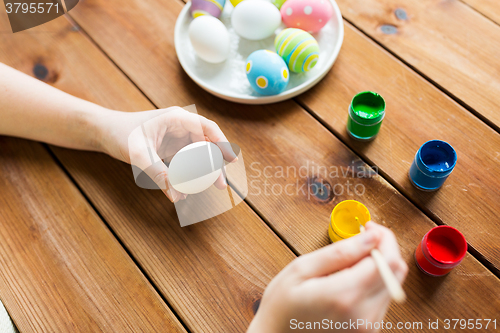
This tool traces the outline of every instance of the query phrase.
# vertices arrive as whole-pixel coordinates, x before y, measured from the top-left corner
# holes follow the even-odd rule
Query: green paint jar
[[[361,92],[354,96],[349,107],[349,115],[347,123],[347,131],[350,136],[358,140],[372,140],[378,133],[382,124],[382,121],[385,115],[385,102],[381,95],[370,91],[364,91],[366,92]]]

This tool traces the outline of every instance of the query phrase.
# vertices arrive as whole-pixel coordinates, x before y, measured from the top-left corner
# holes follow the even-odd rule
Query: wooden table
[[[176,0],[83,0],[68,15],[28,31],[12,34],[4,10],[0,16],[0,61],[74,95],[116,110],[131,111],[195,104],[201,114],[217,122],[230,140],[242,146],[249,180],[255,182],[246,200],[230,211],[202,223],[180,228],[174,208],[160,191],[140,190],[134,183],[130,167],[101,154],[75,151],[0,136],[0,297],[21,332],[243,332],[257,310],[263,290],[276,273],[297,256],[327,245],[328,216],[336,203],[346,199],[359,199],[368,207],[374,219],[395,232],[411,271],[404,286],[410,299],[403,305],[392,305],[386,319],[393,322],[424,322],[439,320],[452,319],[496,319],[500,326],[500,195],[500,8],[496,0],[337,0],[345,19],[345,40],[338,59],[330,73],[315,88],[292,100],[268,106],[242,106],[215,98],[194,84],[181,69],[175,54],[173,35],[174,23],[184,3]],[[414,264],[413,251],[424,234],[433,226],[445,224],[456,227],[466,235],[470,249],[463,263],[445,278],[423,276]],[[420,144],[435,138],[450,142],[458,152],[458,165],[441,190],[431,193],[415,190],[406,174]],[[346,133],[347,108],[354,93],[365,90],[376,90],[387,100],[387,115],[378,138],[370,143],[354,142]],[[362,196],[345,193],[316,197],[307,191],[314,182],[329,188],[348,182],[366,188]],[[365,177],[331,177],[309,167],[313,165],[360,169],[376,167],[380,173]],[[307,190],[288,195],[262,195],[265,180],[268,186],[294,184]],[[305,176],[274,177],[268,173],[287,166],[309,170]]]

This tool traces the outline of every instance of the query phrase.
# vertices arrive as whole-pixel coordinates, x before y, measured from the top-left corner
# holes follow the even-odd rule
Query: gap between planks
[[[182,326],[186,332],[191,333],[191,332],[174,309],[169,303],[148,274],[146,272],[135,257],[132,254],[115,232],[110,226],[101,213],[90,199],[71,174],[57,157],[54,153],[51,147],[45,143],[41,144],[52,158],[57,166],[61,169],[66,176],[75,187],[82,196],[97,215],[104,225],[110,232],[134,263],[165,304]]]
[[[500,134],[500,127],[495,124],[484,116],[475,110],[469,105],[465,102],[456,96],[448,90],[418,69],[405,60],[396,53],[386,46],[372,37],[368,33],[353,22],[343,16],[343,20],[347,23],[354,29],[360,32],[364,36],[373,42],[398,60],[406,66],[411,70],[420,76],[444,94],[468,111],[495,131]]]
[[[105,57],[111,61],[111,62],[127,79],[155,108],[159,109],[158,105],[153,102],[127,74],[100,46],[71,16],[70,14],[65,14],[69,22],[81,32]],[[238,195],[267,226],[292,252],[296,257],[300,256],[299,251],[289,243],[286,239],[281,236],[270,222],[264,216],[258,209],[256,206],[250,203],[248,199],[243,197],[235,187],[231,187]],[[91,202],[89,198],[85,195],[80,187],[69,173],[62,163],[52,151],[48,148],[50,152],[51,156],[55,159],[60,167],[68,176],[77,187],[98,214],[103,221],[105,221],[104,219],[97,209]],[[118,239],[120,243],[127,251],[136,264],[138,263],[114,232],[113,235]],[[112,230],[106,221],[105,223],[108,229]],[[141,266],[138,265],[143,273],[146,275]],[[182,4],[186,4],[182,0],[178,0]],[[156,291],[158,292],[156,285],[154,285]],[[151,281],[148,275],[148,281]],[[173,313],[178,317],[177,313]]]
[[[457,0],[459,1],[470,8],[470,9],[474,11],[485,18],[486,19],[499,26],[500,26],[500,23],[487,16],[481,11],[480,11],[470,4],[466,2],[463,0]]]
[[[293,100],[309,114],[321,124],[340,141],[350,150],[354,152],[362,161],[373,169],[372,166],[376,166],[379,171],[379,175],[383,178],[414,206],[418,209],[433,222],[437,225],[446,225],[441,219],[423,206],[420,205],[408,195],[405,193],[404,189],[385,172],[364,155],[358,153],[346,140],[318,116],[306,105],[300,102],[294,98]],[[498,278],[500,279],[500,270],[496,269],[493,264],[488,261],[485,257],[468,242],[468,252],[488,270]]]

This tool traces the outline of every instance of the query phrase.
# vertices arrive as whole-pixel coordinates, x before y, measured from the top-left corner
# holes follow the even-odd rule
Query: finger
[[[185,198],[183,194],[172,187],[168,180],[168,175],[169,169],[164,163],[160,161],[153,164],[144,170],[144,171],[155,183],[170,200],[175,203]]]
[[[206,141],[204,132],[201,120],[203,118],[197,114],[193,113],[183,110],[185,112],[179,112],[179,118],[180,124],[184,129],[190,133],[191,139],[193,142]]]
[[[216,123],[204,117],[200,116],[200,119],[203,131],[206,137],[220,148],[226,161],[232,162],[238,159],[227,139]]]
[[[376,230],[380,233],[381,237],[378,248],[391,268],[401,284],[406,277],[408,271],[408,267],[401,255],[400,248],[397,242],[397,240],[393,232],[389,229],[381,225],[377,224],[373,222],[368,222],[366,225],[367,230]]]
[[[223,154],[225,160],[231,162],[238,158],[232,149],[227,139],[216,123],[202,116],[183,110],[187,113],[179,113],[182,115],[180,119],[183,127],[191,133],[192,142],[205,141],[207,137],[208,140],[219,146]]]
[[[339,270],[350,267],[365,257],[369,255],[371,250],[377,246],[380,237],[376,230],[371,230],[356,236],[340,241],[308,254],[302,256],[296,259],[292,265],[292,270],[294,265],[298,275],[303,279],[308,279],[314,277],[319,277],[331,274]]]
[[[214,184],[218,189],[222,190],[226,189],[227,185],[225,175],[222,171],[220,175]]]
[[[129,143],[130,151],[131,164],[135,165],[147,175],[163,192],[172,202],[176,202],[181,199],[183,195],[172,187],[168,180],[169,169],[168,168],[159,157],[155,151],[144,141],[137,144],[131,145]]]
[[[361,298],[381,292],[387,293],[387,297],[390,297],[380,274],[373,258],[369,257],[365,257],[357,263],[351,267],[343,270],[335,274],[326,277],[322,283],[330,284],[334,281],[343,281],[343,288],[352,288],[357,290]]]

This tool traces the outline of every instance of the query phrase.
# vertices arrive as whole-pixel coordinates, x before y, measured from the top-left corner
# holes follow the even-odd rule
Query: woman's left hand
[[[136,166],[146,173],[172,202],[185,199],[187,195],[177,191],[169,184],[169,168],[163,163],[157,163],[173,156],[176,152],[190,143],[202,141],[209,141],[219,145],[225,160],[230,162],[236,159],[236,156],[228,144],[218,144],[229,142],[215,122],[197,114],[189,112],[179,107],[171,107],[171,108],[131,113],[114,111],[102,116],[100,120],[103,129],[101,149],[112,157]],[[225,189],[227,185],[222,173],[215,183],[216,188]]]

